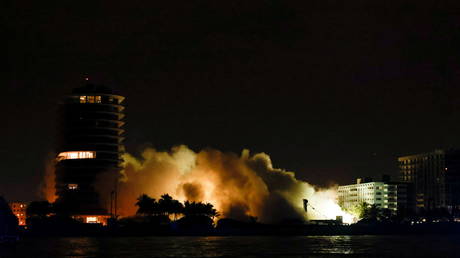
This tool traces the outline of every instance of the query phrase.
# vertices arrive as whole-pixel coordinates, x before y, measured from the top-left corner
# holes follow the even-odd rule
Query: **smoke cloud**
[[[147,148],[142,152],[141,157],[137,158],[129,154],[124,155],[124,169],[119,173],[115,171],[107,171],[98,177],[95,187],[98,191],[102,202],[109,208],[113,191],[116,187],[118,194],[118,214],[122,216],[130,216],[135,214],[137,209],[135,205],[136,200],[140,195],[145,194],[157,199],[163,194],[168,193],[174,198],[182,201],[211,202],[219,212],[222,218],[232,218],[242,220],[247,220],[251,217],[257,217],[259,222],[272,223],[288,219],[333,219],[337,216],[343,216],[345,222],[350,222],[354,219],[350,214],[343,212],[337,203],[337,187],[326,189],[318,189],[306,182],[296,179],[294,173],[273,167],[270,157],[264,153],[251,154],[248,150],[244,150],[240,155],[233,153],[210,149],[195,152],[183,145],[174,147],[169,152],[159,151],[152,148]],[[45,179],[41,188],[42,197],[53,203],[57,198],[55,188],[55,163],[53,158],[46,162]],[[303,199],[308,199],[309,203],[308,212],[304,210]]]
[[[162,194],[167,193],[181,201],[200,201],[212,203],[220,213],[221,217],[245,220],[251,217],[257,217],[258,221],[266,223],[278,222],[287,219],[335,219],[335,216],[344,216],[344,220],[350,220],[351,216],[342,211],[336,202],[336,188],[321,190],[314,187],[306,182],[296,179],[294,173],[273,167],[270,157],[266,154],[262,153],[251,155],[249,151],[245,150],[239,155],[232,153],[226,153],[212,149],[206,149],[196,153],[184,145],[171,148],[170,152],[163,152],[150,148],[145,149],[140,158],[136,158],[126,153],[124,157],[125,162],[118,186],[118,195],[119,215],[124,216],[134,215],[136,211],[135,201],[142,194],[146,194],[154,198],[159,198]],[[311,207],[307,214],[303,207],[303,199],[308,199]],[[102,185],[96,188],[106,193],[110,191]],[[108,182],[112,180],[99,180]]]

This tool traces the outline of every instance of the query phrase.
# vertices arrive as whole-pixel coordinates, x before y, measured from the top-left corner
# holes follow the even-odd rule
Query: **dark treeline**
[[[161,235],[176,234],[211,234],[215,228],[214,219],[220,216],[212,204],[208,203],[186,201],[183,203],[174,199],[168,194],[164,194],[157,200],[143,193],[137,200],[135,204],[138,208],[135,216],[124,218],[117,221],[117,232],[121,234],[134,235],[144,234],[147,235],[157,234]]]
[[[181,215],[187,217],[200,216],[204,216],[213,219],[219,216],[219,213],[214,209],[213,205],[209,203],[195,202],[191,202],[187,201],[183,204],[177,200],[173,199],[169,194],[163,194],[158,201],[152,198],[145,194],[143,194],[137,199],[136,206],[138,206],[137,214],[145,216],[168,216],[172,215],[175,221],[178,215]]]
[[[72,218],[71,214],[60,207],[46,201],[38,201],[30,203],[26,210],[27,218],[27,228],[26,233],[35,234],[55,234],[59,235],[98,234],[143,235],[191,234],[210,234],[215,228],[214,220],[220,215],[211,203],[185,201],[184,203],[174,199],[168,194],[164,194],[157,200],[145,194],[137,197],[137,201],[133,200],[133,205],[137,206],[137,211],[135,215],[130,217],[118,218],[114,216],[108,221],[108,228],[98,224],[87,224]]]
[[[407,209],[402,208],[395,212],[389,209],[379,207],[375,204],[371,204],[363,202],[350,209],[344,209],[355,216],[359,219],[358,223],[362,224],[377,223],[411,224],[418,222],[455,222],[455,217],[445,208],[439,208],[428,210],[421,208],[417,214],[415,210]]]
[[[326,224],[316,224],[306,221],[288,220],[273,224],[258,223],[256,218],[246,221],[239,221],[228,218],[221,218],[215,223],[220,216],[216,209],[209,203],[185,201],[181,202],[172,198],[169,194],[162,195],[158,200],[144,194],[133,200],[133,205],[137,206],[137,213],[130,217],[110,219],[107,227],[97,224],[87,224],[74,219],[66,213],[62,213],[52,204],[45,201],[33,202],[27,207],[27,229],[22,233],[32,235],[56,235],[60,236],[93,235],[128,236],[169,235],[342,235],[365,234],[418,234],[433,233],[440,234],[449,233],[460,234],[460,223],[450,221],[440,220],[436,223],[411,224],[394,218],[388,211],[380,209],[374,205],[361,205],[359,210],[361,221],[350,226]]]

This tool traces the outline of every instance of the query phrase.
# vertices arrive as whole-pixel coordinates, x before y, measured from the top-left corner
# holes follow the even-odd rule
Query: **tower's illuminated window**
[[[68,189],[71,190],[77,190],[78,188],[78,184],[68,184]]]
[[[87,217],[86,219],[86,223],[97,223],[98,221],[97,222],[97,217]]]
[[[102,103],[102,97],[100,96],[79,96],[79,99],[80,103]]]
[[[96,152],[94,151],[71,151],[69,152],[63,152],[59,153],[57,157],[57,161],[59,161],[69,159],[92,159],[96,158]]]

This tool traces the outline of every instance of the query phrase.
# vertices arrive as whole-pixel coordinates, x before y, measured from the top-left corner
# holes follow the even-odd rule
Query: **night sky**
[[[274,166],[296,172],[298,178],[323,186],[333,183],[346,184],[361,176],[372,176],[378,180],[382,174],[397,175],[396,158],[401,155],[430,151],[436,148],[459,147],[460,15],[460,4],[423,3],[390,5],[387,1],[318,1],[246,0],[226,1],[206,0],[184,1],[101,1],[64,3],[60,1],[9,1],[4,17],[7,66],[1,82],[1,147],[0,194],[11,200],[36,200],[46,161],[53,152],[55,144],[57,104],[62,96],[85,83],[84,78],[88,76],[92,82],[113,87],[126,97],[126,143],[128,152],[137,154],[147,145],[164,151],[175,145],[184,144],[197,151],[207,147],[239,153],[245,148],[271,155]]]

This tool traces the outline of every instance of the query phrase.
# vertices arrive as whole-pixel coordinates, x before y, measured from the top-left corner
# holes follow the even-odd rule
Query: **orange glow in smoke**
[[[257,217],[260,222],[274,222],[286,219],[296,218],[301,219],[333,219],[337,216],[343,216],[346,223],[350,221],[350,215],[342,211],[337,203],[336,188],[319,190],[306,182],[296,179],[294,173],[273,167],[269,156],[263,153],[252,155],[246,150],[240,155],[208,149],[197,153],[184,146],[174,147],[170,152],[160,152],[153,149],[147,149],[143,152],[142,157],[138,159],[128,154],[124,155],[125,165],[122,182],[120,183],[118,199],[120,215],[127,216],[135,214],[137,208],[134,204],[137,198],[143,193],[157,199],[163,194],[167,193],[181,201],[199,201],[212,203],[219,212],[222,218],[226,217],[238,219],[246,219],[250,216]],[[309,199],[317,212],[310,211],[306,213],[303,209],[303,199]],[[108,190],[101,187],[101,192]]]
[[[342,216],[344,221],[349,224],[354,218],[340,208],[337,201],[337,189],[333,187],[328,189],[318,189],[306,182],[296,179],[295,173],[272,167],[271,158],[267,154],[261,153],[251,155],[246,149],[240,155],[208,149],[196,153],[185,146],[173,147],[170,152],[162,152],[149,148],[144,151],[139,159],[128,154],[124,155],[124,167],[118,187],[118,216],[130,216],[135,214],[137,209],[135,205],[136,199],[144,193],[158,200],[162,194],[168,193],[174,198],[181,201],[199,201],[212,203],[221,215],[220,218],[248,219],[255,216],[259,222],[267,223],[276,222],[286,219],[333,219],[337,216]],[[97,181],[95,187],[98,191],[103,203],[110,204],[110,193],[114,190],[111,182],[115,182],[117,174],[110,172],[102,175]],[[56,198],[54,187],[55,182],[54,165],[47,166],[44,194],[49,202],[54,202]],[[309,209],[307,214],[303,208],[303,199],[307,199],[315,209]]]
[[[55,158],[51,158],[46,162],[45,167],[45,171],[44,180],[42,184],[41,191],[41,196],[48,201],[48,202],[53,203],[55,202],[57,198],[55,184],[56,175],[55,174]]]

